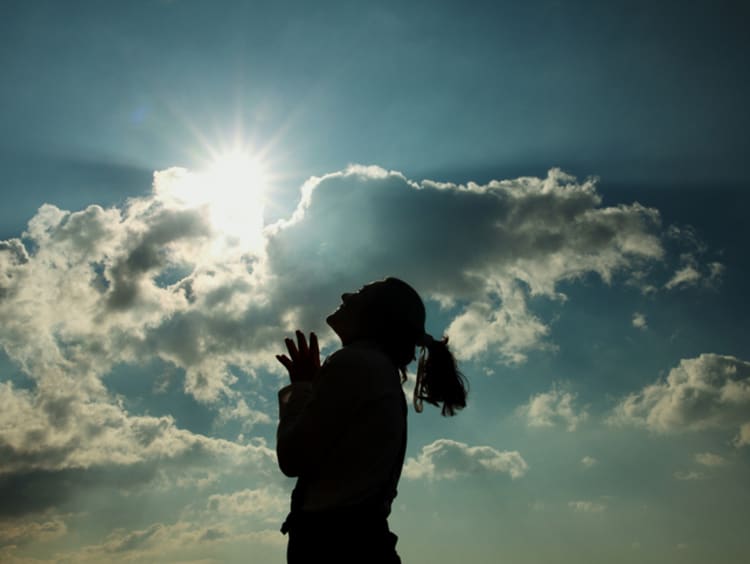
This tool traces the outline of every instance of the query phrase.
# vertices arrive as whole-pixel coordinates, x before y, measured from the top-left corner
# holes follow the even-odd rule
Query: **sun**
[[[216,193],[209,197],[213,201],[227,199],[236,204],[251,203],[255,205],[263,203],[263,198],[266,182],[266,174],[258,158],[241,150],[234,150],[227,153],[219,154],[213,159],[205,173],[206,179],[215,184]]]
[[[229,243],[235,242],[241,246],[255,251],[262,245],[263,217],[268,176],[259,158],[243,150],[237,149],[216,156],[205,171],[201,174],[204,196],[210,209],[212,224],[227,237]]]
[[[269,175],[260,158],[243,149],[235,149],[217,154],[200,170],[188,173],[180,177],[179,181],[171,185],[168,195],[185,207],[194,208],[203,208],[207,211],[212,227],[218,236],[216,252],[224,252],[228,247],[257,252],[263,246],[263,214],[268,186]]]

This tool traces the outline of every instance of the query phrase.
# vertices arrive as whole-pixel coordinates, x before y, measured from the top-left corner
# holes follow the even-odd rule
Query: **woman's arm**
[[[331,356],[320,369],[314,381],[296,381],[279,391],[280,420],[277,430],[277,455],[279,466],[284,474],[291,477],[314,474],[320,464],[328,455],[346,429],[347,423],[357,408],[359,394],[356,389],[359,379],[357,373],[362,367],[358,366],[359,356],[353,351],[342,349]]]

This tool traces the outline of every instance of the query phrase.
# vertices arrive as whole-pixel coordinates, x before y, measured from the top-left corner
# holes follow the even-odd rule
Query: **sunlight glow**
[[[263,213],[268,176],[259,159],[246,151],[238,149],[216,155],[204,170],[190,175],[181,181],[171,195],[188,207],[208,207],[212,226],[223,236],[220,246],[214,252],[222,252],[227,247],[238,247],[255,252],[260,251],[263,243]]]

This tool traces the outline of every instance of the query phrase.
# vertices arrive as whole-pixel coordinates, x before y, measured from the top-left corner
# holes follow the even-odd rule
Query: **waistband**
[[[324,528],[328,529],[332,527],[341,528],[356,528],[365,526],[369,528],[374,526],[383,525],[387,528],[387,521],[388,513],[382,505],[370,504],[362,504],[339,508],[335,508],[319,511],[311,511],[295,510],[289,513],[281,527],[281,532],[285,534],[293,528],[302,527],[306,529]]]

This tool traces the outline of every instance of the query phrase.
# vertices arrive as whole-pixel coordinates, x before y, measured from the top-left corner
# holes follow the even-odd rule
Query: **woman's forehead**
[[[381,280],[377,280],[379,281],[374,281],[366,284],[361,287],[356,293],[366,293],[371,292],[382,286],[385,283]]]

